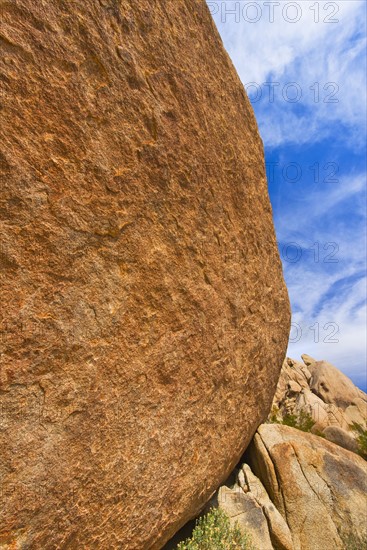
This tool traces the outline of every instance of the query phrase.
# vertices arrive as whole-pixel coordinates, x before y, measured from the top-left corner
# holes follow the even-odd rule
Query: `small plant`
[[[250,540],[249,536],[241,532],[237,524],[232,528],[229,519],[223,510],[212,508],[206,515],[201,517],[196,521],[196,525],[191,538],[178,544],[177,550],[255,550]]]
[[[307,432],[311,432],[311,430],[315,424],[315,422],[310,414],[302,410],[301,410],[298,418],[296,427],[302,431]]]
[[[302,410],[300,412],[298,415],[289,413],[284,415],[281,420],[278,420],[278,411],[273,407],[269,419],[271,423],[276,423],[286,425],[300,430],[304,432],[310,432],[313,427],[315,422],[310,414]]]
[[[355,535],[351,535],[346,539],[344,540],[345,548],[348,550],[365,550],[367,547],[367,536],[362,537],[362,539],[358,537]]]
[[[279,408],[275,405],[273,405],[269,416],[269,422],[272,423],[279,423],[278,414],[279,416]]]
[[[367,430],[362,427],[361,425],[356,422],[352,422],[354,423],[349,427],[355,432],[357,436],[356,440],[358,445],[358,454],[367,461]]]
[[[281,422],[284,425],[291,427],[297,428],[297,416],[294,414],[285,414]]]

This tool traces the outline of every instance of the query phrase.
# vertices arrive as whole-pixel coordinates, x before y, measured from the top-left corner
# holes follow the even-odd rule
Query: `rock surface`
[[[179,527],[196,514],[234,466],[270,407],[289,336],[289,305],[278,256],[267,189],[262,145],[252,108],[219,37],[204,0],[114,1],[17,0],[1,6],[2,81],[1,116],[1,271],[2,277],[1,316],[1,471],[3,479],[0,542],[5,547],[44,548],[148,549],[161,547]]]
[[[222,486],[211,502],[212,506],[217,506],[224,510],[229,517],[232,525],[238,524],[241,530],[250,535],[254,547],[258,550],[293,550],[293,545],[291,533],[286,522],[274,505],[261,482],[253,473],[247,463],[243,464],[237,475],[235,483],[231,486]]]
[[[355,437],[351,435],[345,430],[337,426],[327,426],[322,432],[326,439],[340,446],[353,452],[358,453],[358,445]]]
[[[245,455],[247,462],[235,471],[235,479],[231,476],[211,501],[211,506],[218,506],[226,512],[234,526],[236,522],[242,531],[250,535],[257,550],[321,550],[335,548],[339,550],[363,548],[367,538],[367,463],[360,457],[312,434],[304,433],[294,428],[273,424],[260,425]]]
[[[287,426],[265,424],[260,426],[248,450],[247,457],[253,472],[260,479],[273,503],[285,520],[291,532],[294,550],[321,550],[327,548],[346,549],[351,536],[360,544],[367,539],[367,464],[361,457],[319,437]]]
[[[238,486],[231,488],[223,486],[219,489],[218,496],[218,505],[227,515],[230,519],[232,525],[237,524],[240,529],[245,533],[251,535],[251,540],[255,548],[259,550],[273,550],[267,522],[266,518],[261,506],[252,494],[243,492]]]
[[[239,473],[238,480],[241,487],[246,494],[253,494],[255,499],[261,506],[264,514],[267,520],[269,532],[273,546],[277,550],[292,550],[293,547],[291,534],[288,526],[284,519],[274,505],[261,482],[252,472],[248,464],[244,464],[241,471]]]
[[[345,410],[350,406],[357,406],[363,399],[367,404],[367,398],[366,394],[356,387],[348,377],[333,365],[325,361],[316,361],[308,366],[311,372],[310,389],[314,393],[324,402],[338,407]]]
[[[318,361],[307,355],[302,355],[303,364],[289,358],[284,361],[273,403],[270,419],[284,420],[287,415],[294,415],[298,418],[301,413],[306,413],[311,416],[315,424],[312,430],[318,433],[322,432],[326,438],[350,450],[357,451],[356,439],[360,433],[352,427],[357,424],[363,429],[367,428],[367,395],[354,385],[352,381],[335,367],[326,361]]]

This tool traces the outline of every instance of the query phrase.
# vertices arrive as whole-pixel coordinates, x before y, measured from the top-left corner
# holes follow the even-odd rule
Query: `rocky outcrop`
[[[253,543],[256,549],[267,550],[273,550],[267,522],[261,506],[257,501],[252,494],[246,494],[237,486],[230,488],[224,486],[219,489],[218,496],[218,505],[229,517],[232,524],[237,524],[242,531],[250,536]]]
[[[323,550],[327,548],[358,550],[365,547],[367,540],[367,503],[366,499],[367,465],[356,453],[365,457],[366,417],[363,407],[367,397],[347,377],[325,361],[317,361],[308,355],[302,355],[303,364],[288,358],[284,362],[276,392],[271,413],[266,424],[260,426],[244,456],[246,462],[236,468],[207,505],[205,512],[214,506],[219,506],[229,517],[232,524],[237,524],[244,533],[250,534],[255,548],[259,550]],[[177,533],[177,540],[183,540],[187,535]],[[350,429],[354,418],[359,429]],[[298,429],[283,424],[294,424]],[[315,431],[318,435],[306,432]]]
[[[242,530],[250,534],[255,547],[259,550],[312,550],[362,548],[367,539],[367,514],[366,501],[367,479],[367,463],[360,457],[313,434],[308,434],[287,426],[265,424],[260,426],[246,454],[247,462],[238,471],[236,481],[233,485],[221,487],[213,503],[225,511],[233,524],[237,523]]]
[[[1,400],[2,544],[9,547],[40,548],[148,549],[160,547],[179,527],[196,514],[236,464],[255,431],[268,414],[286,349],[289,329],[289,305],[278,256],[267,189],[262,144],[250,103],[217,33],[204,0],[146,0],[44,1],[18,0],[1,5],[2,43],[1,156],[2,191],[1,218],[1,260],[2,279]]]
[[[357,439],[359,435],[359,431],[355,429],[356,425],[365,430],[367,426],[367,395],[353,384],[349,378],[328,362],[324,361],[318,361],[307,355],[302,355],[303,364],[289,358],[284,361],[273,403],[270,420],[283,421],[289,414],[298,417],[304,413],[312,417],[314,425],[311,431],[325,436],[328,439],[350,450],[357,452],[358,448]]]
[[[286,522],[274,505],[261,482],[252,472],[248,464],[244,464],[238,472],[236,483],[231,487],[223,486],[219,489],[216,504],[225,511],[233,524],[237,523],[242,530],[250,535],[253,543],[256,548],[260,550],[293,550],[293,544],[290,530]]]
[[[319,397],[323,402],[337,407],[345,411],[350,407],[366,406],[367,400],[366,394],[356,387],[350,379],[333,365],[325,361],[316,361],[308,365],[311,374],[310,387],[311,391]],[[362,421],[366,421],[364,418]]]
[[[248,451],[248,459],[254,473],[262,482],[275,506],[286,521],[292,535],[294,550],[317,550],[327,548],[345,549],[351,537],[357,542],[367,541],[367,517],[366,504],[367,482],[367,463],[360,457],[315,435],[304,433],[287,426],[264,424],[259,428]]]

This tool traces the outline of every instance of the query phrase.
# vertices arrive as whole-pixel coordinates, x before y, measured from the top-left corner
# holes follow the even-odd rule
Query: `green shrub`
[[[242,533],[237,525],[231,527],[229,518],[222,510],[213,508],[206,515],[201,517],[197,520],[196,525],[191,538],[178,544],[177,550],[255,550],[250,541],[250,537]]]
[[[293,414],[285,414],[280,421],[278,419],[277,412],[274,406],[269,419],[271,423],[276,423],[286,425],[300,430],[304,432],[311,432],[312,427],[314,426],[315,422],[310,414],[302,410],[300,411],[299,415]]]
[[[358,452],[366,461],[367,459],[367,430],[366,430],[359,424],[355,422],[353,422],[352,426],[350,426],[353,431],[357,434]]]
[[[367,546],[367,536],[366,536],[361,539],[355,535],[350,535],[349,537],[344,540],[345,548],[347,550],[366,550]]]
[[[297,416],[293,414],[285,414],[281,422],[284,425],[291,427],[297,428]]]
[[[304,411],[301,411],[297,420],[297,423],[296,428],[300,429],[302,431],[307,432],[311,432],[312,427],[315,425],[315,422],[310,414]]]
[[[279,412],[279,408],[275,405],[273,405],[270,413],[268,422],[273,423],[280,423],[278,418]]]

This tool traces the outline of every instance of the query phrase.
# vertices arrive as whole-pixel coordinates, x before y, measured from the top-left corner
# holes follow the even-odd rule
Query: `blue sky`
[[[288,355],[296,359],[303,353],[332,362],[366,391],[366,154],[366,10],[366,0],[312,1],[239,1],[206,1],[227,49],[252,102],[265,148],[269,189],[278,241],[293,312],[292,328]]]

